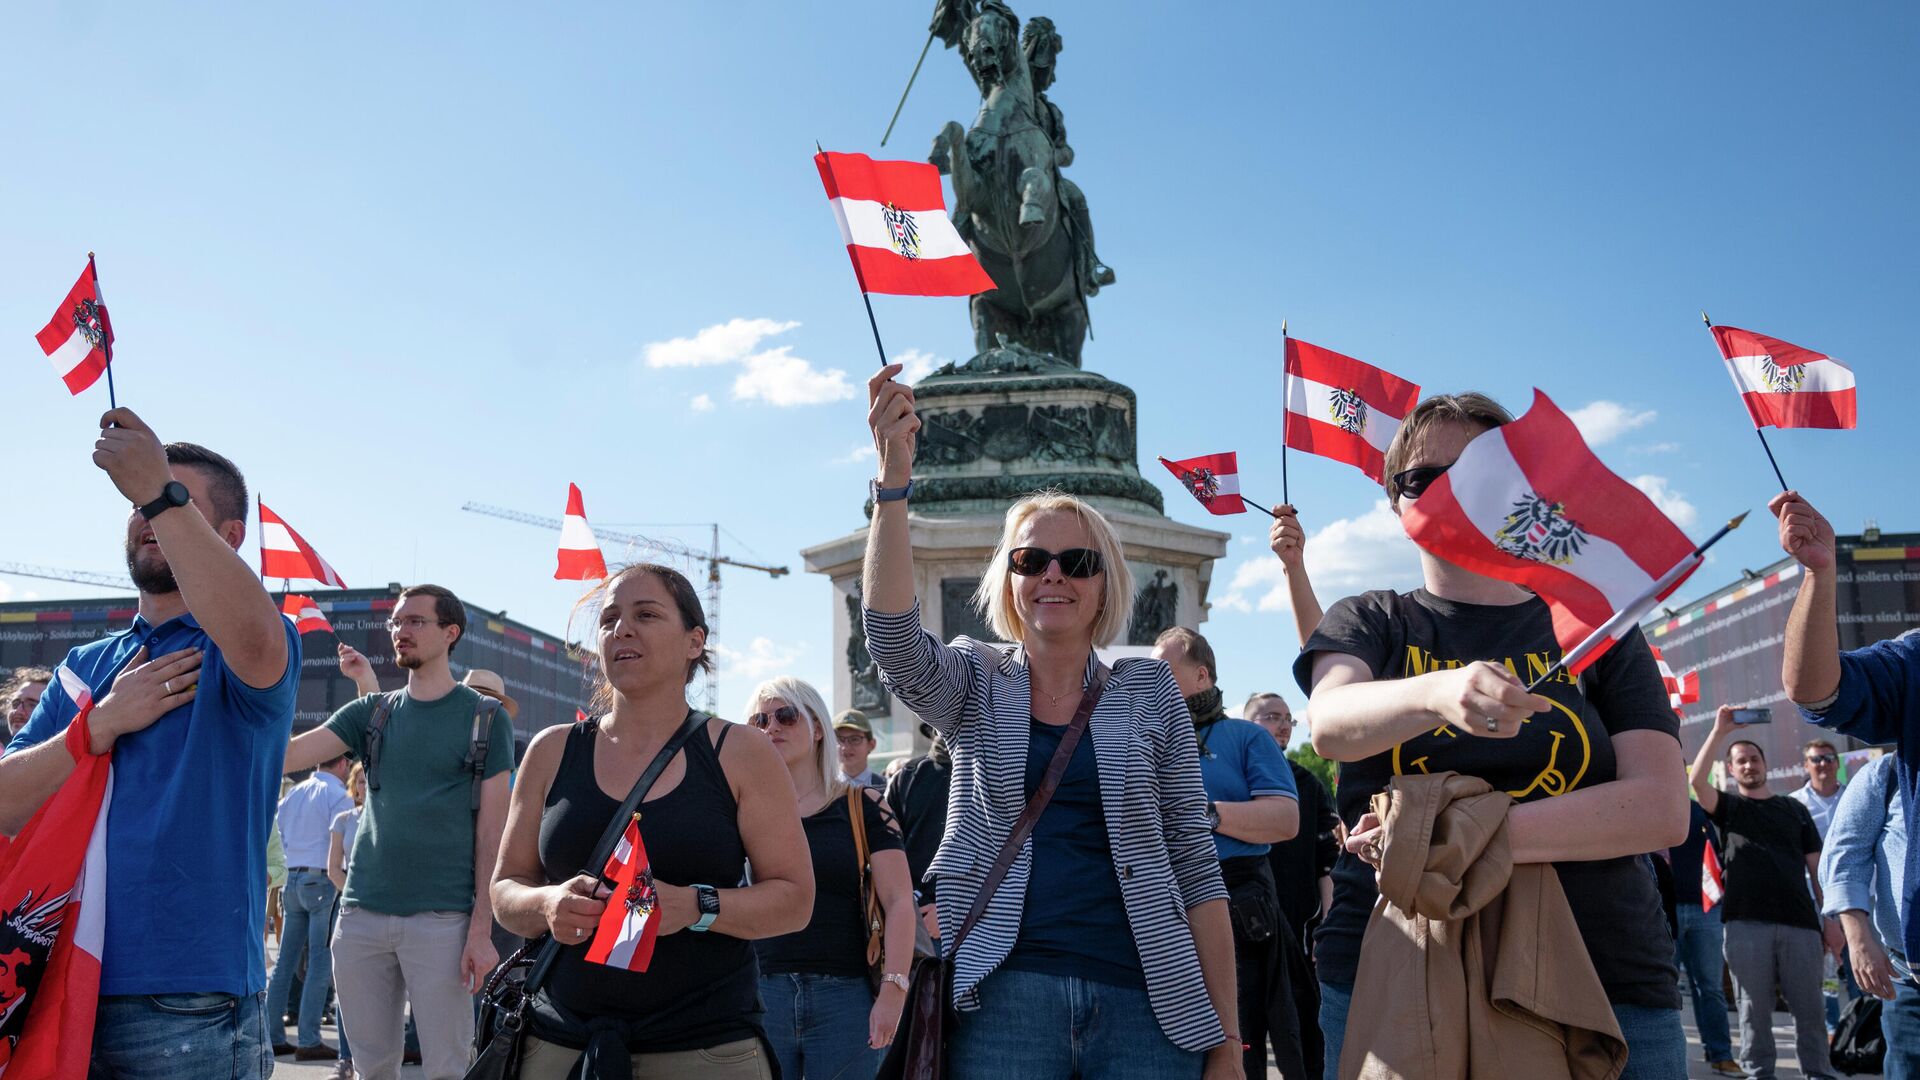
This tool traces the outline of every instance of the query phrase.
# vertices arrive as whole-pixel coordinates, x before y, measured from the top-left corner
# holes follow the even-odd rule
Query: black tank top
[[[621,1020],[632,1052],[664,1052],[708,1048],[760,1034],[756,959],[751,943],[719,932],[682,931],[659,938],[647,972],[630,972],[586,961],[587,943],[562,948],[543,995],[561,1010],[536,1009],[535,1033],[579,1046],[580,1021],[602,1018]],[[684,744],[685,776],[669,793],[642,802],[641,835],[655,876],[674,885],[708,884],[727,889],[742,882],[747,861],[737,822],[737,805],[722,769],[716,744],[698,731]],[[539,837],[539,855],[548,882],[558,884],[583,872],[595,844],[622,801],[601,790],[593,773],[598,726],[589,721],[573,724],[544,806]],[[568,1030],[552,1030],[557,1019]],[[724,743],[730,724],[718,738]]]

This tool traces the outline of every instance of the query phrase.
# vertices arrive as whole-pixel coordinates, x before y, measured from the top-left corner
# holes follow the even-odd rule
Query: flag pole
[[[869,295],[863,287],[861,293],[876,346],[883,368],[890,363],[881,340]]]
[[[880,146],[885,146],[920,70],[926,56],[936,36],[936,32],[930,31],[905,88],[880,142]]]
[[[1290,401],[1290,375],[1286,366],[1287,336],[1287,320],[1283,318],[1281,326],[1283,345],[1283,365],[1282,440],[1281,451],[1283,503],[1290,504],[1290,495],[1288,482],[1287,437],[1289,422],[1288,418]]]
[[[1764,429],[1756,423],[1755,432],[1760,441],[1782,491],[1790,490],[1781,471],[1774,454],[1764,434]],[[1702,319],[1711,332],[1714,325],[1703,310],[1701,312]],[[1736,391],[1740,386],[1736,380]]]
[[[114,385],[112,366],[112,337],[110,324],[104,314],[101,318],[102,339],[105,356],[105,372],[109,389],[110,409],[117,409],[117,397]],[[99,278],[94,252],[90,250],[88,256],[90,273],[94,280],[95,300],[100,307],[105,308],[99,285]]]
[[[1577,663],[1645,614],[1652,606],[1659,594],[1701,563],[1707,550],[1743,523],[1748,514],[1744,512],[1727,522],[1709,538],[1698,546],[1639,596],[1622,608],[1612,617],[1525,688],[1530,694],[1573,664]]]

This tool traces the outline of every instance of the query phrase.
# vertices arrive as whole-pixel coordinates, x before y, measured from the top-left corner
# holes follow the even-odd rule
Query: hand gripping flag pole
[[[1527,686],[1527,692],[1532,693],[1566,669],[1579,664],[1588,654],[1612,641],[1636,623],[1650,610],[1663,591],[1700,565],[1707,550],[1743,523],[1748,514],[1744,512],[1723,525],[1720,529],[1646,589],[1642,594],[1623,607],[1610,619],[1564,655],[1551,667]]]
[[[1756,425],[1755,432],[1760,441],[1782,491],[1790,490],[1778,465],[1777,460],[1764,434],[1764,429]],[[1701,315],[1703,322],[1711,333],[1715,327],[1706,313],[1703,309]]]

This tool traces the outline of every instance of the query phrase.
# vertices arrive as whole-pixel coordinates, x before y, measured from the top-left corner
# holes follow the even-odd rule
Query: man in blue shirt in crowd
[[[227,458],[190,443],[163,444],[140,418],[124,407],[105,414],[92,458],[134,508],[125,531],[126,561],[139,592],[138,612],[130,628],[72,649],[62,663],[89,686],[96,703],[88,722],[94,752],[112,750],[114,794],[106,829],[109,878],[101,984],[92,1051],[92,1080],[141,1080],[184,1077],[259,1078],[270,1072],[264,1007],[266,848],[293,711],[300,657],[298,637],[237,550],[244,539],[248,498],[243,476]],[[56,679],[0,762],[0,831],[15,833],[71,774],[75,763],[60,737],[77,710]]]
[[[1810,722],[1871,743],[1895,743],[1898,753],[1897,777],[1907,835],[1914,831],[1916,765],[1920,763],[1920,636],[1912,632],[1842,654],[1838,644],[1836,550],[1833,529],[1826,519],[1796,492],[1782,492],[1768,504],[1778,518],[1781,547],[1804,568],[1799,592],[1787,626],[1782,676],[1785,692]],[[1904,911],[1898,949],[1903,963],[1920,957],[1920,924],[1913,916],[1916,886],[1920,886],[1920,845],[1908,845],[1902,865]]]
[[[1836,806],[1819,867],[1825,897],[1824,914],[1838,919],[1844,931],[1855,979],[1863,990],[1886,1001],[1880,1018],[1886,1046],[1884,1074],[1889,1080],[1920,1079],[1920,988],[1901,948],[1902,922],[1909,909],[1905,863],[1908,842],[1897,775],[1898,757],[1884,754],[1857,772]]]
[[[1266,1044],[1270,1032],[1285,1075],[1304,1075],[1295,1011],[1271,1000],[1269,989],[1278,972],[1278,935],[1292,933],[1281,918],[1277,892],[1266,857],[1271,844],[1293,838],[1299,827],[1298,797],[1289,764],[1273,739],[1257,723],[1225,715],[1214,653],[1205,637],[1186,627],[1172,627],[1158,636],[1152,655],[1167,662],[1194,721],[1203,786],[1208,797],[1207,812],[1230,901],[1234,935],[1241,1036],[1247,1048],[1244,1063],[1248,1077],[1266,1074]]]

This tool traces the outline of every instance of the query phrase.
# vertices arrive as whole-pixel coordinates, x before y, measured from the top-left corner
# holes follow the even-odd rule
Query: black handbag
[[[464,1080],[515,1080],[519,1076],[529,1003],[548,977],[562,947],[549,933],[524,945],[491,972],[484,986],[476,1028],[474,1061],[464,1075]],[[605,829],[586,865],[590,868],[603,867],[643,798],[693,733],[704,728],[710,716],[692,709],[677,732],[666,742],[647,767]]]
[[[939,958],[917,959],[909,976],[910,987],[895,1036],[875,1076],[875,1080],[943,1080],[947,1074],[948,1023],[952,1010],[953,958],[982,915],[1055,792],[1111,673],[1105,664],[1099,666],[1041,780],[1024,807],[990,869],[968,913],[950,943],[943,943]]]

